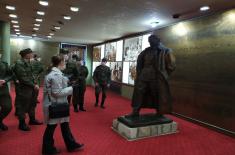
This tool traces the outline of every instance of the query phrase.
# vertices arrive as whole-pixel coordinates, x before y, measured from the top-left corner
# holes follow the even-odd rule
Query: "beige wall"
[[[53,42],[41,41],[30,39],[13,38],[12,37],[10,41],[11,49],[11,63],[13,63],[18,59],[20,58],[19,51],[26,48],[31,48],[36,53],[41,56],[43,64],[46,66],[50,64],[50,59],[51,57],[59,52],[59,43],[57,42]]]

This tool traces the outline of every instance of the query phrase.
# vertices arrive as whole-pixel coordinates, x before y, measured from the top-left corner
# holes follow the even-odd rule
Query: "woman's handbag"
[[[65,102],[66,103],[52,103],[49,107],[49,118],[53,119],[56,118],[60,118],[67,117],[71,114],[68,113],[70,113],[69,104]]]

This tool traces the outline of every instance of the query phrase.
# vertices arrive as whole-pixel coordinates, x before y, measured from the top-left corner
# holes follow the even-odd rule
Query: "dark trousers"
[[[102,99],[101,104],[103,107],[106,98],[106,94],[107,86],[106,84],[100,84],[97,86],[95,86],[95,92],[96,100],[96,104],[98,104],[99,100],[99,95],[102,90]]]
[[[84,109],[84,97],[86,89],[86,86],[80,85],[82,86],[76,87],[73,91],[73,103],[74,109],[77,109],[78,104],[79,105],[79,109]]]
[[[35,114],[37,103],[39,92],[39,90],[34,90],[32,95],[32,99],[31,104],[29,108],[28,114],[31,120],[35,120]]]
[[[18,85],[16,88],[16,96],[15,101],[16,115],[17,115],[19,120],[25,120],[25,119],[27,112],[31,120],[34,120],[35,118],[35,110],[37,103],[37,99],[39,91],[34,90],[34,88],[29,87],[22,85]]]
[[[5,95],[0,95],[0,110],[1,108],[0,113],[0,122],[9,114],[12,108],[11,99],[10,95],[8,94],[3,94]]]
[[[54,150],[55,149],[54,142],[54,137],[53,139],[54,132],[57,126],[57,124],[53,125],[48,124],[45,131],[43,136],[43,140],[42,151],[45,152],[50,152]],[[62,136],[65,143],[66,147],[68,150],[74,148],[77,144],[72,134],[70,129],[68,121],[60,124]]]

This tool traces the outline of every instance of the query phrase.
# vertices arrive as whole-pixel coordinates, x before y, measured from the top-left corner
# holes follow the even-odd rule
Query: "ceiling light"
[[[39,27],[41,25],[39,24],[34,24],[34,26]]]
[[[70,20],[71,18],[71,16],[64,16],[62,17],[66,20]]]
[[[15,7],[14,6],[6,5],[6,9],[11,10],[15,10]]]
[[[48,1],[44,0],[39,0],[39,4],[44,6],[48,6],[49,5]]]
[[[60,27],[58,26],[54,26],[55,29],[60,30]]]
[[[17,15],[13,14],[9,14],[9,17],[13,18],[17,18]]]
[[[201,8],[200,6],[200,11],[206,11],[210,9],[210,7],[208,6],[202,6]]]
[[[16,35],[20,35],[22,33],[18,32],[17,31]]]
[[[36,18],[35,21],[40,22],[42,22],[42,19]]]
[[[159,23],[160,22],[154,22],[150,23],[150,24],[152,28],[156,27]]]
[[[33,30],[38,31],[39,29],[40,28],[34,27]]]
[[[38,16],[39,15],[43,15],[41,16],[45,15],[45,12],[41,11],[37,11]]]
[[[55,34],[53,33],[49,33],[50,36],[53,36]]]
[[[74,12],[78,12],[79,10],[79,8],[77,7],[70,7],[70,10]]]
[[[21,31],[19,29],[15,29],[16,33],[17,32]]]
[[[17,25],[13,25],[14,28],[19,28],[21,26]]]
[[[36,34],[32,34],[33,38],[34,37],[38,36]]]
[[[52,38],[52,36],[47,36],[47,38]]]
[[[14,20],[10,21],[14,24],[18,24],[18,21]]]

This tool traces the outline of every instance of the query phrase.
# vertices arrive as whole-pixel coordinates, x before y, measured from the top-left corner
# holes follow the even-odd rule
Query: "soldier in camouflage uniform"
[[[35,114],[36,113],[32,112],[36,103],[34,95],[35,95],[35,91],[39,91],[39,87],[33,76],[32,66],[30,62],[32,58],[32,50],[30,49],[25,49],[19,52],[22,58],[23,59],[17,60],[17,61],[14,68],[15,68],[15,73],[16,77],[19,81],[18,92],[18,94],[16,94],[16,101],[15,106],[16,104],[16,110],[19,121],[19,129],[24,131],[28,131],[31,129],[26,125],[25,120],[25,114],[28,113],[30,118],[29,124],[32,125],[40,125],[43,124],[35,119]]]
[[[84,63],[83,62],[80,57],[79,59],[77,56],[78,55],[73,55],[73,57],[76,57],[77,63],[77,72],[75,76],[75,79],[76,83],[74,84],[78,84],[78,88],[77,86],[75,90],[74,88],[73,95],[73,101],[74,111],[77,112],[78,112],[78,107],[77,107],[79,104],[79,110],[82,111],[87,111],[84,108],[84,97],[86,89],[86,79],[88,75],[88,70],[86,66],[82,64]]]
[[[36,54],[33,55],[34,59],[31,64],[32,66],[33,77],[35,82],[35,84],[37,84],[40,88],[40,73],[41,75],[44,70],[43,65],[41,62],[41,61],[40,57]],[[39,91],[40,90],[35,89],[33,93],[33,100],[31,108],[29,112],[29,115],[35,118],[35,110],[38,102],[39,103],[38,99]],[[39,123],[38,125],[39,125],[43,123]]]
[[[1,53],[0,56],[0,129],[3,130],[8,130],[8,127],[3,123],[3,119],[9,114],[12,108],[11,99],[9,92],[8,86],[7,83],[8,82],[12,79],[12,75],[13,75],[7,63],[2,61],[1,60]]]
[[[75,78],[75,77],[77,73],[77,66],[76,62],[77,64],[76,60],[77,61],[75,57],[73,55],[72,60],[68,60],[66,64],[66,68],[63,72],[65,76],[69,79],[69,85],[70,85],[76,81]],[[72,95],[69,95],[68,98],[68,102],[70,103]]]
[[[96,100],[95,107],[97,107],[98,106],[99,98],[100,91],[102,90],[102,95],[101,108],[105,108],[104,105],[104,104],[106,97],[106,91],[107,87],[111,86],[110,85],[111,79],[111,71],[109,67],[105,65],[107,63],[107,59],[105,58],[103,58],[101,64],[102,65],[97,66],[93,74],[93,79],[95,83],[95,92]]]

